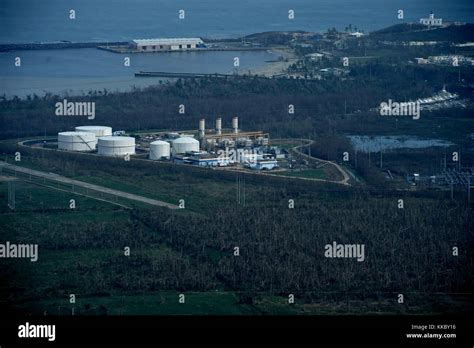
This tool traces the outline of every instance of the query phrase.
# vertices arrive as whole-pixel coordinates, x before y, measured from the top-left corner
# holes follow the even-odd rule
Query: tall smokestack
[[[216,133],[217,135],[221,135],[222,129],[222,120],[220,117],[216,119]]]
[[[235,134],[239,133],[238,132],[238,117],[234,117],[232,120],[232,127]]]
[[[203,118],[201,118],[199,122],[199,136],[200,138],[204,138],[205,134],[205,119]]]

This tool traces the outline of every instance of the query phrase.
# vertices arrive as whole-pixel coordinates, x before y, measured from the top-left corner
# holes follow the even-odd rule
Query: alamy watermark
[[[50,341],[55,341],[55,325],[41,325],[31,324],[27,321],[24,325],[19,325],[18,330],[18,338],[46,338]]]
[[[0,244],[0,258],[29,258],[31,262],[36,262],[38,259],[38,244],[13,244],[8,241],[4,244]]]
[[[325,251],[324,255],[328,258],[356,258],[358,262],[363,262],[365,259],[365,244],[339,244],[335,241],[332,242],[334,243],[325,245]]]
[[[230,149],[227,147],[224,149],[217,150],[218,160],[223,163],[225,162],[234,163],[249,163],[253,164],[256,163],[260,155],[258,151],[254,149]]]
[[[413,120],[418,120],[420,117],[420,110],[421,110],[419,101],[415,102],[393,102],[390,98],[387,102],[382,102],[380,105],[380,116],[412,116]]]
[[[66,98],[61,102],[57,102],[55,105],[56,110],[55,111],[56,116],[87,116],[87,118],[91,120],[95,118],[95,102],[68,102]]]

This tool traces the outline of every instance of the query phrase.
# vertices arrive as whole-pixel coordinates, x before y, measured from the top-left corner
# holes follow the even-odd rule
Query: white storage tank
[[[98,138],[98,144],[97,142],[98,150],[98,154],[106,156],[124,156],[128,154],[135,154],[135,138],[131,137],[119,136],[107,136]]]
[[[151,142],[150,145],[150,150],[149,159],[154,160],[160,160],[164,158],[170,158],[170,145],[168,142],[160,140],[156,140],[158,141]]]
[[[194,151],[199,151],[199,141],[193,138],[189,137],[181,137],[176,139],[172,142],[173,146],[172,150],[173,156],[177,154],[183,154],[187,152]]]
[[[96,149],[97,140],[95,134],[88,132],[59,132],[58,135],[58,149],[72,151],[92,151]]]
[[[111,127],[103,126],[79,126],[74,129],[78,132],[89,132],[93,133],[98,137],[107,136],[111,136],[112,134],[112,129]]]

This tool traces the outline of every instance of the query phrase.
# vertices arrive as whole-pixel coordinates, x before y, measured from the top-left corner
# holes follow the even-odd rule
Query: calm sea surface
[[[474,0],[444,0],[198,0],[41,0],[0,0],[0,43],[53,42],[64,40],[75,42],[108,41],[126,41],[136,38],[177,37],[232,38],[258,32],[284,30],[324,31],[332,26],[342,30],[349,24],[367,32],[401,22],[396,18],[399,8],[404,11],[406,21],[416,21],[431,11],[443,19],[473,22]],[[46,91],[78,94],[92,89],[127,90],[133,85],[144,86],[157,83],[157,79],[134,78],[133,73],[139,70],[154,70],[180,72],[212,72],[227,73],[232,71],[232,60],[236,53],[228,52],[153,54],[132,54],[132,67],[123,68],[123,56],[94,49],[74,49],[70,50],[28,51],[0,53],[0,94],[24,96],[31,93],[42,94]],[[242,69],[260,66],[277,57],[267,52],[238,52]],[[13,64],[15,56],[22,56],[22,68],[16,68]],[[288,20],[288,9],[295,10],[295,20]],[[71,8],[76,11],[76,20],[68,19]],[[185,20],[178,19],[179,9],[185,10]]]

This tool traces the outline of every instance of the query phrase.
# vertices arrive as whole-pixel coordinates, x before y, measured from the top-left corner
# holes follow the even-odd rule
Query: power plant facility
[[[76,151],[96,153],[99,155],[119,157],[129,155],[155,161],[170,161],[177,164],[185,164],[206,167],[237,167],[241,169],[260,170],[271,170],[279,167],[278,160],[285,159],[287,152],[269,144],[269,134],[262,131],[242,131],[239,127],[239,117],[232,117],[230,124],[231,128],[223,129],[223,122],[221,117],[216,117],[215,122],[215,129],[206,129],[206,120],[200,117],[197,130],[191,130],[183,132],[174,131],[142,133],[133,136],[126,136],[126,131],[113,131],[111,127],[105,126],[76,126],[74,132],[64,132],[58,133],[58,149],[69,151]]]

